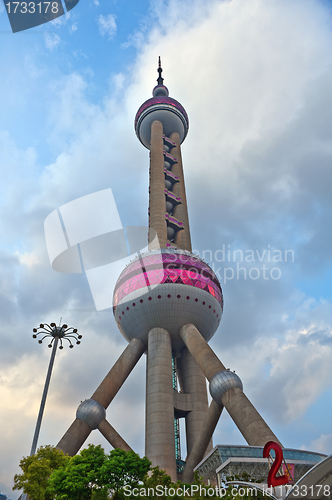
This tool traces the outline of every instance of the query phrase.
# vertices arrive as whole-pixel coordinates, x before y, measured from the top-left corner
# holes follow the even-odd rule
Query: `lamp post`
[[[60,341],[59,349],[63,349],[63,339],[67,340],[70,348],[74,347],[72,340],[77,342],[75,343],[79,346],[82,335],[78,335],[78,330],[72,327],[68,327],[66,324],[57,326],[54,322],[49,324],[42,324],[37,328],[33,328],[33,338],[38,338],[39,334],[43,337],[38,339],[38,343],[41,344],[45,338],[51,339],[47,347],[52,348],[52,351],[45,383],[37,421],[34,435],[30,455],[31,456],[35,454],[45,405],[53,366],[57,347]]]

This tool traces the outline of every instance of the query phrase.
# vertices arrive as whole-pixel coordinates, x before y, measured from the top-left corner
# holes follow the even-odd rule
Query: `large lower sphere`
[[[116,322],[121,332],[128,341],[136,337],[147,343],[148,334],[151,329],[157,327],[163,328],[169,332],[172,338],[172,342],[174,350],[179,350],[184,346],[179,334],[181,327],[187,324],[194,324],[206,340],[210,340],[217,329],[221,319],[223,308],[223,299],[221,287],[215,274],[207,264],[197,256],[189,252],[173,248],[167,248],[146,252],[131,262],[120,275],[115,287],[113,299],[113,310]]]

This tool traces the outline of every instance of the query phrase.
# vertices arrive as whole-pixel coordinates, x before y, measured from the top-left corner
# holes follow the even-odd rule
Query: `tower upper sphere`
[[[179,133],[180,143],[183,142],[188,132],[189,126],[188,116],[182,105],[177,101],[169,96],[169,92],[166,86],[163,85],[161,62],[159,56],[159,64],[157,70],[159,74],[157,81],[158,85],[153,88],[153,97],[144,102],[139,109],[135,118],[135,128],[136,134],[142,144],[148,149],[150,149],[151,131],[151,126],[153,121],[157,120],[161,122],[163,126],[163,132],[168,137],[175,132]]]

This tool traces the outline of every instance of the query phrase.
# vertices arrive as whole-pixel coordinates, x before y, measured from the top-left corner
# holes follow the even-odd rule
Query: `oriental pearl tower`
[[[223,310],[223,297],[220,284],[213,270],[192,251],[181,151],[181,145],[187,136],[189,125],[187,113],[181,104],[169,96],[169,92],[163,81],[160,57],[157,84],[153,90],[153,96],[141,105],[135,117],[135,131],[139,140],[150,152],[149,224],[148,251],[140,254],[120,274],[114,290],[113,309],[115,321],[129,344],[90,399],[83,401],[78,408],[75,420],[58,444],[58,448],[71,455],[77,452],[93,429],[99,429],[112,446],[128,450],[132,449],[105,418],[107,408],[141,356],[146,353],[146,404],[145,453],[154,466],[158,466],[169,474],[174,481],[178,479],[188,483],[192,481],[194,468],[212,448],[212,436],[223,408],[227,410],[249,445],[263,446],[269,441],[280,442],[245,395],[241,380],[236,374],[225,367],[208,344],[219,325]],[[187,456],[185,462],[180,461],[179,418],[185,418]],[[208,405],[206,378],[213,401]]]

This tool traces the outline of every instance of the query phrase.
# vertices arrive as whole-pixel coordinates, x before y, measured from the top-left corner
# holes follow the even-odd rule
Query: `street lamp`
[[[63,349],[63,340],[68,341],[70,349],[74,347],[73,340],[79,345],[83,335],[79,335],[77,329],[66,325],[58,326],[54,323],[49,324],[42,324],[37,328],[33,328],[33,338],[37,339],[39,335],[40,337],[37,343],[41,344],[45,338],[51,339],[48,345],[49,348],[53,348],[52,351],[47,374],[40,407],[30,454],[30,456],[35,455],[41,424],[42,418],[49,386],[52,371],[57,347],[60,340],[59,349]]]

